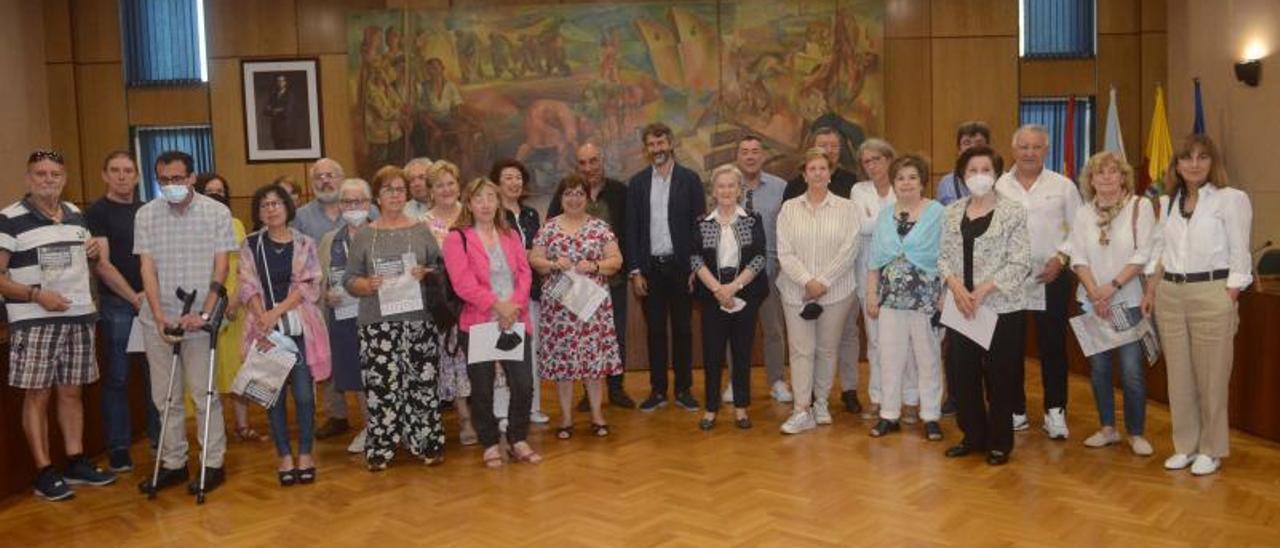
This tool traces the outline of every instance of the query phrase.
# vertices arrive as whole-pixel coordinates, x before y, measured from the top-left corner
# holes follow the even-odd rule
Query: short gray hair
[[[324,157],[315,161],[308,170],[308,179],[314,178],[316,171],[324,164],[331,164],[338,172],[338,178],[340,179],[345,177],[345,171],[342,165],[337,161],[331,158]]]
[[[1028,124],[1024,124],[1014,131],[1011,141],[1011,144],[1016,144],[1019,136],[1026,132],[1041,134],[1045,139],[1047,145],[1050,141],[1048,128],[1040,124],[1030,123]]]
[[[858,147],[856,156],[860,165],[863,153],[869,150],[879,153],[887,159],[891,161],[897,157],[896,151],[890,143],[882,139],[876,138],[870,138],[863,141]]]
[[[741,170],[735,164],[724,164],[714,169],[710,175],[709,180],[713,187],[714,187],[716,181],[720,176],[728,174],[733,176],[736,180],[740,188],[743,183],[745,178]]]
[[[372,193],[370,185],[364,179],[358,178],[348,178],[344,180],[339,188],[340,193],[349,189],[355,189],[362,193],[367,200],[372,200]]]
[[[424,169],[429,170],[433,164],[432,160],[426,157],[417,157],[406,163],[403,169],[407,171],[416,166],[422,166]]]

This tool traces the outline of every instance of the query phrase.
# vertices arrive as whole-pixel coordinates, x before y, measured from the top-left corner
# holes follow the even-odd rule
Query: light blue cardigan
[[[900,256],[904,256],[912,264],[931,276],[938,276],[938,267],[944,207],[936,201],[931,201],[921,213],[917,223],[905,237],[899,236],[893,205],[885,206],[878,215],[871,243],[870,268],[880,269]]]

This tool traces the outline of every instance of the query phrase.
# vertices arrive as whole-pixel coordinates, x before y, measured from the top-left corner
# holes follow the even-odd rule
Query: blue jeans
[[[294,341],[302,352],[298,355],[298,359],[290,372],[285,385],[275,403],[268,411],[271,434],[279,456],[291,456],[292,452],[289,437],[286,396],[290,387],[292,388],[296,416],[299,428],[299,455],[311,454],[314,439],[315,405],[315,387],[313,377],[305,358],[305,346],[302,337],[294,337]]]
[[[1113,355],[1119,358],[1121,380],[1124,396],[1124,419],[1126,430],[1130,436],[1140,436],[1144,434],[1146,393],[1144,364],[1145,358],[1140,342],[1136,341],[1115,349],[1090,356],[1088,360],[1091,366],[1091,376],[1092,386],[1101,425],[1115,427],[1115,414],[1114,391],[1112,385],[1112,375]]]
[[[101,315],[105,346],[106,361],[102,377],[102,410],[107,450],[128,449],[132,442],[128,384],[130,369],[130,360],[126,351],[133,320],[137,313],[131,304],[113,293],[103,291],[101,299]],[[147,423],[146,430],[153,446],[158,438],[160,423],[159,413],[151,399],[149,369],[144,361],[139,369],[144,384],[143,397],[146,407]]]

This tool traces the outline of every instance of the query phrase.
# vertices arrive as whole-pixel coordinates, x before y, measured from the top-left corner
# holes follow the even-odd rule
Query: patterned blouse
[[[878,296],[882,307],[891,309],[916,311],[931,316],[936,312],[942,289],[941,277],[934,275],[930,275],[914,265],[903,256],[899,256],[886,265],[881,269]]]

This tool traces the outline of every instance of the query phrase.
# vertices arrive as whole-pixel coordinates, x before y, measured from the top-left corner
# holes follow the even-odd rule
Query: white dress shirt
[[[829,288],[817,302],[821,304],[835,303],[852,295],[857,286],[852,262],[859,243],[860,217],[852,201],[828,192],[826,198],[816,207],[812,207],[806,194],[785,201],[778,217],[778,252],[782,274],[776,282],[782,302],[792,305],[804,304],[804,285],[811,280],[816,280]]]
[[[1233,188],[1219,188],[1207,182],[1199,190],[1197,203],[1190,219],[1182,217],[1176,199],[1169,196],[1160,196],[1160,219],[1157,228],[1152,259],[1147,268],[1148,273],[1154,273],[1157,265],[1162,265],[1166,273],[1189,274],[1228,269],[1227,288],[1242,289],[1252,284],[1252,259],[1249,247],[1252,216],[1252,206],[1246,193]]]
[[[662,256],[674,254],[674,249],[669,222],[669,205],[672,176],[674,172],[673,162],[670,166],[670,172],[664,177],[655,165],[651,170],[651,185],[649,198],[650,212],[649,230],[650,234],[650,251],[653,256]]]
[[[1027,282],[1027,304],[1029,310],[1045,310],[1045,289],[1036,279],[1046,262],[1058,252],[1071,255],[1069,235],[1077,211],[1082,204],[1081,194],[1075,184],[1062,175],[1046,168],[1042,170],[1030,188],[1024,188],[1015,175],[1016,169],[1002,175],[996,182],[995,189],[1001,196],[1017,202],[1026,208],[1032,273]]]
[[[741,253],[736,234],[732,224],[720,223],[720,235],[717,248],[717,268],[738,268],[741,258]],[[705,219],[718,221],[718,211],[713,210]],[[734,217],[746,217],[746,212],[739,206]],[[714,276],[719,277],[719,272],[712,272]]]
[[[1130,197],[1127,203],[1112,220],[1107,231],[1109,242],[1106,246],[1101,244],[1098,212],[1092,204],[1086,204],[1077,211],[1071,233],[1071,267],[1087,266],[1099,287],[1109,284],[1129,265],[1145,266],[1150,261],[1153,235],[1156,223],[1150,200],[1138,197]],[[1135,276],[1116,291],[1110,301],[1113,305],[1122,304],[1128,307],[1140,306],[1143,293],[1140,276]],[[1084,285],[1080,284],[1077,291],[1078,302],[1091,307],[1091,303]],[[1135,206],[1137,210],[1136,223],[1134,216]]]

